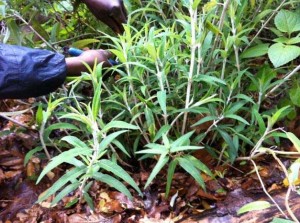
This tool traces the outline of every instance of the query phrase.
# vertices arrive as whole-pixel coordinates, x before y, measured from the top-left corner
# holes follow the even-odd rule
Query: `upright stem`
[[[197,13],[197,9],[193,10],[191,5],[189,11],[190,12],[191,24],[191,57],[189,73],[188,77],[188,81],[186,97],[185,104],[185,109],[189,109],[188,108],[190,104],[190,97],[192,85],[192,79],[195,65],[195,61],[196,57],[195,57],[197,45],[196,47],[196,33]],[[181,133],[184,134],[186,128],[188,112],[186,111],[185,110],[182,128]]]

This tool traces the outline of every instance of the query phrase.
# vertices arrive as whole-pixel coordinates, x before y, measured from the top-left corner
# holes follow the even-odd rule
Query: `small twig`
[[[20,126],[26,128],[31,129],[33,129],[28,126],[19,122],[16,120],[7,116],[0,114],[0,118],[1,117],[10,121]]]
[[[293,220],[294,221],[297,223],[299,223],[299,221],[295,215],[294,214],[292,210],[290,209],[289,200],[290,193],[292,189],[291,185],[289,185],[287,192],[286,194],[285,201],[285,205],[287,210],[289,214]],[[290,184],[290,183],[292,182],[288,183]]]
[[[300,70],[300,65],[298,65],[295,69],[285,76],[285,77],[281,83],[273,87],[265,96],[266,98],[277,89],[290,78],[296,73]]]
[[[53,50],[56,52],[57,50],[46,40],[29,24],[24,18],[19,15],[15,13],[14,12],[14,16],[21,20],[24,23],[40,38],[43,42]]]
[[[278,209],[283,215],[284,217],[288,219],[287,215],[285,214],[281,208],[276,202],[273,198],[268,192],[265,187],[260,175],[257,167],[255,162],[251,159],[250,160],[254,166],[255,171],[260,182],[263,190],[264,192],[275,205]]]

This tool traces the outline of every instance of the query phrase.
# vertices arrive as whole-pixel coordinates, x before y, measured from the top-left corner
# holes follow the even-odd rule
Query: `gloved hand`
[[[109,26],[114,32],[119,34],[123,32],[124,30],[122,24],[122,23],[126,23],[127,17],[126,19],[127,15],[126,10],[123,3],[123,0],[82,0],[82,2],[86,4],[89,9],[94,15],[95,17],[103,22]]]

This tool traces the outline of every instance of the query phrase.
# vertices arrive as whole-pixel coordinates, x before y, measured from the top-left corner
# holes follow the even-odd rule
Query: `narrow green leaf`
[[[166,192],[165,196],[168,197],[170,190],[172,181],[176,167],[178,163],[178,161],[179,160],[175,159],[171,161],[168,168],[167,177]]]
[[[68,161],[68,160],[72,160],[75,157],[79,155],[90,155],[92,151],[88,148],[89,149],[84,149],[82,147],[78,148],[71,149],[60,154],[52,159],[48,165],[44,168],[39,177],[37,181],[38,184],[40,181],[48,172],[57,167],[61,164]]]
[[[93,176],[94,179],[105,183],[119,191],[125,195],[131,200],[133,200],[133,198],[130,192],[125,186],[123,183],[118,180],[114,178],[109,175],[100,173],[99,172],[95,172],[94,171]]]
[[[82,168],[76,167],[65,173],[62,177],[61,177],[49,188],[40,195],[38,199],[37,203],[39,203],[45,200],[49,197],[54,194],[63,187],[67,183],[77,179],[77,178],[85,173],[86,169],[86,167],[80,167]]]
[[[286,132],[286,134],[288,138],[293,144],[299,153],[300,153],[300,141],[297,136],[296,136],[291,132]]]
[[[281,118],[285,115],[287,115],[286,110],[290,107],[289,105],[284,107],[283,107],[276,111],[274,115],[273,115],[271,119],[272,125],[273,125]]]
[[[153,169],[144,187],[144,189],[146,189],[152,181],[169,160],[169,157],[166,156],[166,154],[162,154],[159,159],[157,163]]]
[[[193,135],[195,131],[190,131],[192,132],[189,132],[181,136],[172,143],[171,146],[170,152],[173,152],[174,149],[179,146],[184,146],[189,144],[189,140],[192,135]]]
[[[101,42],[97,39],[82,39],[84,40],[80,40],[72,43],[72,46],[77,48],[81,49],[88,46],[89,44],[93,43],[97,43]]]
[[[94,90],[94,94],[92,102],[92,112],[94,122],[96,120],[100,110],[101,110],[101,99],[102,85],[98,83],[96,89]]]
[[[161,154],[166,153],[167,149],[165,146],[159,145],[160,146],[159,148],[155,148],[147,149],[136,152],[136,154]],[[146,146],[149,145],[148,143]],[[158,145],[157,143],[156,145]]]
[[[56,196],[55,197],[51,203],[51,205],[54,205],[58,203],[59,201],[70,193],[77,189],[79,187],[80,183],[78,182],[70,184],[66,187]]]
[[[213,173],[211,171],[206,165],[196,158],[194,156],[190,155],[185,155],[184,158],[185,158],[191,162],[195,167],[206,174],[211,177],[213,177]]]
[[[123,121],[112,121],[110,122],[103,127],[102,131],[105,132],[109,131],[111,128],[122,129],[126,129],[137,130],[140,128],[135,125],[130,124]]]
[[[130,185],[141,195],[142,193],[139,188],[135,182],[127,172],[118,165],[115,163],[111,161],[106,159],[102,159],[96,164],[100,167],[106,170],[107,171],[111,172],[123,180]]]
[[[228,133],[220,129],[217,129],[217,130],[221,135],[223,139],[224,139],[227,144],[229,148],[228,152],[230,161],[231,161],[232,164],[237,156],[238,148],[237,149],[234,143],[233,144],[233,139],[230,137]]]
[[[153,142],[155,142],[162,137],[162,135],[167,133],[171,128],[171,126],[169,125],[163,125],[156,134],[154,139]]]
[[[26,165],[30,159],[31,159],[34,154],[38,152],[43,150],[44,149],[40,146],[38,146],[36,147],[28,152],[29,153],[26,153],[24,160],[24,166],[26,166]]]
[[[99,145],[100,149],[104,150],[105,149],[106,149],[109,144],[114,140],[115,140],[115,138],[124,133],[128,131],[126,130],[122,130],[120,131],[115,132],[111,134],[110,134],[103,139]]]
[[[39,104],[36,114],[36,121],[37,125],[41,126],[41,125],[43,121],[43,111],[42,104]]]
[[[200,125],[206,122],[215,120],[219,117],[215,116],[205,116],[207,117],[202,118],[191,126],[192,127],[196,127],[194,126]]]
[[[187,159],[183,157],[179,157],[181,158],[178,158],[179,164],[182,168],[192,176],[199,184],[204,190],[205,188],[205,184],[203,179],[202,178],[200,173],[196,167]]]
[[[237,213],[239,215],[250,211],[261,210],[271,207],[271,204],[269,202],[265,201],[255,201],[250,203],[249,203],[240,208]]]
[[[273,218],[272,222],[269,223],[295,223],[295,222],[290,220],[274,217],[276,218]]]
[[[74,136],[66,136],[61,139],[61,140],[65,141],[74,146],[75,147],[79,147],[77,148],[81,147],[83,149],[90,149],[85,143],[76,137]]]
[[[79,129],[78,127],[74,125],[69,123],[59,122],[60,123],[55,123],[47,127],[44,132],[44,136],[45,138],[49,138],[49,136],[53,130],[57,130],[57,129],[61,130],[65,129],[66,130],[74,130],[78,131]]]
[[[228,118],[237,120],[247,125],[249,125],[249,122],[248,122],[243,118],[240,116],[233,114],[232,114],[225,115],[225,118]]]
[[[158,91],[157,94],[157,98],[161,109],[165,115],[167,114],[166,105],[166,91]]]
[[[201,146],[178,146],[176,147],[171,149],[170,152],[172,153],[181,151],[196,150],[202,149],[205,147]]]

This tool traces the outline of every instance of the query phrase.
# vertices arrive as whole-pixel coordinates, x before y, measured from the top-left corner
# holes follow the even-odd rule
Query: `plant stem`
[[[189,13],[190,11],[191,25],[191,57],[189,73],[188,77],[188,81],[186,97],[185,104],[185,109],[189,109],[188,108],[190,104],[190,97],[192,85],[192,79],[194,70],[195,62],[195,56],[197,47],[196,44],[196,31],[197,13],[197,9],[195,10],[192,9],[192,6],[190,6]],[[186,111],[184,114],[183,123],[182,127],[181,134],[184,134],[186,128],[188,112]]]

